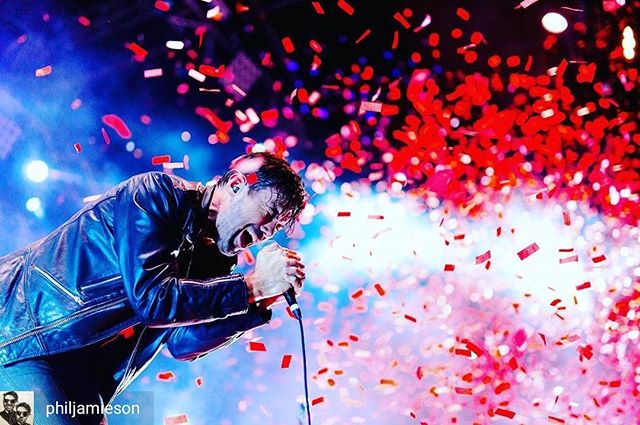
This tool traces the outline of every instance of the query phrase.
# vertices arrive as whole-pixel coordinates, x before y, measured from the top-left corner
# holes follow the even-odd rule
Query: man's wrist
[[[255,304],[254,286],[253,282],[254,284],[253,276],[249,275],[245,275],[244,277],[244,281],[247,287],[248,303],[251,304]]]

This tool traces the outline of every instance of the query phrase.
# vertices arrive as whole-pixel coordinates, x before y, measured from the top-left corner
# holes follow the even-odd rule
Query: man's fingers
[[[292,259],[301,260],[301,257],[296,253],[292,251],[286,251],[285,254],[287,257],[288,258]]]
[[[303,279],[307,276],[306,275],[302,269],[295,267],[290,267],[288,268],[287,268],[286,272],[289,276],[293,276],[299,279]]]
[[[295,260],[288,260],[287,263],[287,267],[295,267],[304,270],[305,267],[303,263],[299,261]]]

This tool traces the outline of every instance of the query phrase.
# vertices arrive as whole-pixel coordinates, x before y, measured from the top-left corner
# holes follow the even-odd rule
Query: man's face
[[[225,187],[228,195],[219,207],[216,219],[217,238],[216,242],[222,254],[232,256],[251,246],[271,238],[282,226],[280,219],[282,215],[280,210],[275,206],[276,193],[274,189],[267,188],[254,191],[249,191],[248,185],[244,185],[237,188],[237,192],[233,191],[231,186]]]
[[[26,423],[26,421],[30,414],[24,407],[20,407],[16,410],[17,418],[17,422],[18,424],[22,424]]]
[[[5,411],[12,411],[14,410],[17,399],[11,395],[5,395],[3,399],[3,406]]]

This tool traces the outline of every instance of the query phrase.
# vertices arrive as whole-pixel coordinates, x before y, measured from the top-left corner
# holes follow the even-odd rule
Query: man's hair
[[[31,414],[31,406],[25,402],[21,402],[16,405],[16,410],[21,407],[26,409],[27,410],[28,414]]]
[[[297,218],[304,208],[308,200],[308,196],[306,192],[301,178],[291,167],[286,160],[266,152],[254,152],[241,156],[232,162],[230,170],[222,176],[219,183],[226,183],[229,179],[236,163],[242,161],[254,159],[261,159],[262,163],[257,169],[252,172],[243,174],[253,178],[247,178],[250,192],[270,188],[275,189],[276,197],[275,202],[275,206],[281,208],[282,212],[289,211],[291,215],[285,226],[287,231],[291,230]],[[255,173],[255,177],[250,175]]]
[[[9,395],[13,396],[17,401],[18,397],[18,394],[14,391],[9,391],[3,394],[3,399],[8,395]]]

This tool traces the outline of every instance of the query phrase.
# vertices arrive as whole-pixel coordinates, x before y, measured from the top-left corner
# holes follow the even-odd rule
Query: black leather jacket
[[[137,330],[133,347],[117,370],[112,371],[118,384],[116,394],[122,391],[165,345],[174,357],[181,360],[193,360],[236,339],[242,332],[270,321],[271,313],[248,304],[247,289],[242,274],[230,274],[237,258],[224,257],[213,244],[207,243],[203,229],[208,203],[214,190],[162,173],[154,172],[139,175],[125,181],[86,205],[65,223],[47,236],[23,249],[0,258],[0,364],[4,365],[26,359],[80,349],[114,336],[134,326]]]

